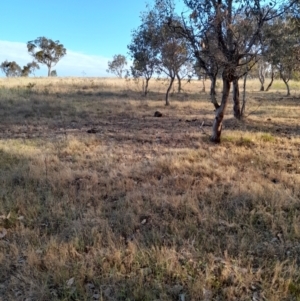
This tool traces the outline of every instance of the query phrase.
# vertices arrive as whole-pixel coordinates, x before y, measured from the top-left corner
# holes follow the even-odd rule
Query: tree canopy
[[[27,48],[30,55],[39,63],[44,64],[47,66],[48,70],[48,76],[51,76],[51,71],[52,67],[56,65],[59,61],[60,59],[66,55],[66,49],[63,44],[61,44],[58,40],[54,41],[45,37],[40,37],[36,39],[27,43]]]
[[[21,71],[22,71],[21,67],[14,61],[10,62],[6,60],[7,61],[2,62],[0,66],[1,71],[7,76],[5,77],[16,77],[21,75]]]
[[[125,56],[120,54],[116,55],[114,55],[113,60],[108,62],[108,67],[107,71],[108,73],[110,72],[116,75],[120,78],[122,78],[125,67],[127,65],[127,61]]]
[[[29,63],[26,64],[28,65],[23,66],[23,69],[21,71],[21,76],[26,77],[27,77],[31,74],[33,74],[36,69],[40,69],[39,65],[34,61],[33,61]]]
[[[241,117],[241,111],[237,80],[245,74],[245,67],[255,63],[255,59],[262,51],[260,40],[264,26],[269,22],[280,17],[294,5],[296,1],[267,2],[256,0],[244,0],[240,1],[230,0],[183,0],[186,7],[185,13],[181,14],[181,21],[178,25],[177,17],[174,13],[172,0],[156,0],[157,4],[163,7],[161,18],[167,20],[168,26],[184,37],[192,51],[198,67],[204,70],[214,80],[213,74],[219,73],[222,78],[223,88],[222,97],[219,103],[216,98],[212,99],[216,111],[212,134],[211,141],[216,142],[220,142],[222,127],[222,123],[228,102],[231,85],[233,82],[233,89],[234,115],[237,119]]]
[[[189,49],[183,37],[172,30],[168,25],[164,17],[161,18],[162,12],[162,8],[157,2],[154,7],[143,13],[141,17],[142,25],[137,30],[133,31],[131,44],[127,45],[131,56],[133,58],[132,75],[135,77],[144,76],[146,81],[145,94],[147,94],[148,83],[153,74],[161,75],[162,74],[170,79],[169,85],[166,92],[166,105],[169,105],[169,93],[175,79],[176,75],[180,82],[180,72],[189,59]],[[177,21],[180,22],[179,18]]]
[[[134,78],[144,77],[146,82],[144,89],[144,94],[147,95],[148,91],[148,85],[149,81],[155,72],[156,68],[158,64],[158,49],[155,45],[155,32],[154,28],[151,24],[151,20],[149,20],[149,15],[143,14],[141,18],[142,23],[137,29],[132,32],[132,39],[131,43],[127,46],[131,57],[133,61],[131,68],[131,73]]]
[[[23,77],[27,77],[31,74],[37,69],[39,69],[39,65],[35,62],[34,61],[29,63],[22,68],[14,61],[10,62],[6,60],[7,61],[2,62],[0,66],[1,71],[8,77],[18,77],[22,76]]]

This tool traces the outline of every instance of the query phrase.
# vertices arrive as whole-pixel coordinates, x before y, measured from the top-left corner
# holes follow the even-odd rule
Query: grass
[[[208,93],[198,93],[202,86],[197,82],[185,85],[183,93],[171,95],[171,107],[164,107],[164,91],[166,82],[152,81],[148,98],[141,96],[141,83],[111,79],[0,79],[0,104],[0,300],[206,300],[299,300],[300,284],[300,179],[299,150],[300,144],[298,120],[299,108],[296,94],[289,98],[284,97],[286,91],[259,93],[259,82],[249,81],[247,118],[239,123],[234,119],[229,105],[224,126],[222,143],[218,145],[210,144],[208,136],[214,116]],[[160,119],[152,117],[157,109],[164,114]],[[92,129],[95,133],[86,132]]]

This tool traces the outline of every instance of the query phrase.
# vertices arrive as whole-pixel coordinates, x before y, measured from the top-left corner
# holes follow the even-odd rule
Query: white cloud
[[[90,77],[99,76],[108,76],[108,74],[106,73],[108,58],[100,56],[91,55],[87,55],[82,53],[75,52],[67,49],[67,55],[61,59],[54,68],[57,72],[58,76],[86,76]],[[15,61],[21,66],[26,65],[27,63],[32,61],[32,57],[28,54],[26,44],[17,42],[1,41],[0,39],[0,63],[6,60],[11,61]],[[47,70],[45,66],[41,65],[39,66],[42,68],[35,73],[36,76],[47,76]],[[5,74],[0,74],[3,76]]]

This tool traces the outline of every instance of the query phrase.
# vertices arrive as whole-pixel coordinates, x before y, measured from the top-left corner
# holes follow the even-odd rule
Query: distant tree
[[[181,93],[183,89],[182,88],[182,81],[183,79],[187,79],[189,83],[192,78],[192,77],[196,75],[195,72],[192,60],[191,61],[191,56],[188,52],[187,44],[185,43],[187,58],[186,62],[182,65],[176,75],[177,80],[178,84],[177,91],[179,93]]]
[[[15,61],[9,62],[7,60],[3,62],[2,62],[0,66],[1,71],[7,76],[5,77],[16,77],[21,75],[21,68]]]
[[[266,92],[270,90],[268,89],[270,89],[272,85],[274,80],[275,74],[276,71],[274,66],[272,65],[274,64],[270,64],[270,69],[268,73],[269,73],[270,81],[266,89],[265,90]]]
[[[50,76],[53,77],[57,77],[57,71],[56,70],[52,70]]]
[[[128,46],[129,54],[133,60],[133,63],[131,67],[131,73],[134,78],[138,78],[143,77],[145,78],[144,92],[145,96],[147,95],[149,82],[155,71],[155,69],[158,63],[158,48],[153,46],[155,32],[147,21],[148,17],[148,14],[143,14],[141,17],[142,24],[137,29],[132,32],[132,41]]]
[[[258,61],[258,77],[261,85],[260,90],[260,91],[264,91],[265,90],[264,86],[267,70],[269,66],[269,64],[262,59]]]
[[[181,84],[180,71],[188,59],[188,53],[186,45],[180,38],[173,34],[168,29],[163,26],[161,36],[161,43],[159,47],[160,48],[159,59],[158,72],[166,75],[170,78],[170,82],[167,90],[165,99],[167,107],[169,105],[169,101],[168,97],[176,76],[177,76],[179,83],[179,92],[181,89]]]
[[[194,64],[193,67],[193,75],[194,75],[198,78],[199,82],[201,79],[202,83],[202,90],[200,91],[204,92],[206,91],[205,82],[207,76],[207,72],[200,67],[199,68],[197,64]]]
[[[21,71],[21,76],[26,77],[27,77],[31,74],[34,74],[34,72],[36,69],[40,69],[39,65],[34,61],[31,61],[33,62],[26,64],[28,65],[23,66],[23,69]]]
[[[52,67],[56,65],[60,59],[66,55],[66,49],[63,44],[61,44],[58,40],[54,41],[45,37],[40,37],[35,40],[27,42],[27,47],[28,51],[38,63],[44,64],[47,66],[48,70],[48,76],[51,76],[51,71]]]
[[[151,46],[156,55],[155,58],[155,72],[159,75],[163,74],[163,75],[168,77],[170,81],[166,91],[165,100],[166,107],[169,105],[169,95],[175,79],[177,76],[179,84],[179,92],[181,89],[181,71],[183,71],[184,65],[189,61],[189,50],[185,41],[181,35],[168,26],[167,19],[162,16],[162,12],[163,8],[158,1],[155,6],[150,10],[146,14],[144,25],[148,28],[149,36],[151,40]],[[173,22],[180,23],[179,17]]]
[[[127,64],[126,58],[124,55],[118,54],[119,55],[114,55],[113,60],[108,62],[108,69],[106,70],[108,73],[110,72],[116,75],[120,78],[122,78],[123,72],[125,71],[124,69]]]
[[[276,67],[272,64],[274,63],[268,61],[268,58],[263,55],[262,54],[259,58],[257,66],[256,67],[258,68],[253,68],[255,72],[258,74],[258,78],[261,84],[260,91],[269,91],[273,83],[275,75],[275,71],[277,71]],[[270,81],[266,88],[264,87],[265,81],[267,77],[270,78]]]
[[[264,53],[265,57],[271,65],[275,67],[278,72],[280,77],[286,85],[287,91],[287,96],[291,95],[290,94],[289,82],[292,77],[294,73],[300,70],[300,49],[299,44],[300,34],[295,25],[289,18],[287,15],[283,20],[279,19],[272,23],[266,28],[265,32],[266,40],[266,44],[264,48]],[[274,72],[273,68],[271,72]]]

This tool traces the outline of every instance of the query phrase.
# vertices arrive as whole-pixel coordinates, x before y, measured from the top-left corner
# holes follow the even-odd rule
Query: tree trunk
[[[218,103],[216,97],[216,77],[211,77],[211,82],[210,93],[211,101],[213,104],[216,110],[217,109],[218,109],[220,105]]]
[[[258,77],[261,84],[260,91],[264,91],[265,74],[265,69],[263,65],[259,65],[258,70]]]
[[[286,86],[287,90],[287,95],[285,96],[290,96],[290,88],[288,82],[289,81],[283,80]]]
[[[48,77],[52,76],[51,75],[51,66],[48,66]]]
[[[272,67],[271,76],[271,80],[265,91],[269,91],[269,90],[271,87],[273,83],[274,79],[274,72]]]
[[[176,76],[172,76],[170,79],[170,83],[166,93],[165,99],[166,101],[165,105],[168,106],[170,105],[169,100],[169,93],[172,87],[175,77]]]
[[[287,90],[287,95],[285,96],[290,96],[290,90],[289,83],[288,85],[289,79],[291,77],[286,76],[285,77],[283,73],[280,69],[280,76],[281,78],[284,82],[286,86]]]
[[[235,79],[233,82],[233,102],[234,104],[233,109],[234,113],[234,117],[239,120],[241,119],[241,113],[239,92],[239,88],[238,79]]]
[[[206,89],[205,84],[206,77],[205,74],[202,78],[202,92],[205,92]]]
[[[145,80],[146,84],[145,82],[144,93],[144,95],[147,96],[148,92],[148,86],[150,78],[147,78],[146,76]]]
[[[179,75],[180,74],[176,74],[176,75],[178,82],[178,93],[181,93],[182,90],[181,79]]]
[[[211,141],[216,143],[220,143],[221,138],[222,124],[226,108],[228,101],[230,89],[230,81],[227,77],[223,77],[223,89],[221,105],[216,109],[216,114],[212,129],[212,135],[210,139]]]
[[[243,98],[242,103],[241,114],[241,118],[245,116],[246,99],[246,85],[248,73],[249,72],[245,73],[244,77],[243,86]]]

